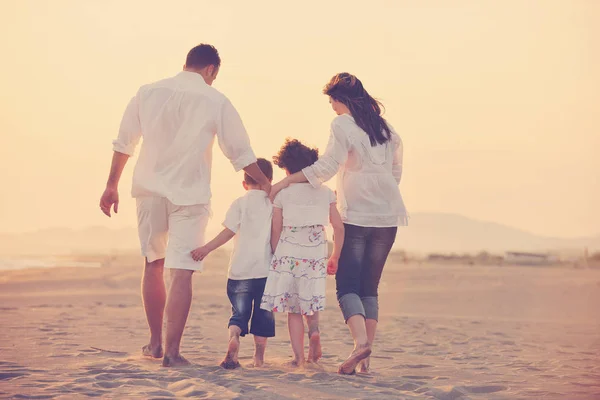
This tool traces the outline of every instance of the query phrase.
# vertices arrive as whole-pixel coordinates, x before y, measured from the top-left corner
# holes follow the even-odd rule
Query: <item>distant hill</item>
[[[491,252],[502,252],[510,250],[521,251],[571,250],[581,251],[586,245],[590,252],[600,251],[600,236],[570,239],[545,237],[539,236],[497,223],[480,221],[453,214],[429,213],[414,213],[411,218],[408,227],[400,228],[396,242],[395,248],[417,253],[441,252],[450,253],[472,253],[485,250]],[[21,234],[0,234],[0,255],[44,255],[117,252],[137,250],[139,246],[136,228],[114,229],[99,227],[91,227],[86,229],[78,230],[63,228],[50,229]],[[216,232],[209,232],[209,237]]]
[[[600,235],[580,238],[556,238],[539,236],[508,226],[492,222],[480,221],[454,214],[430,213],[417,213],[412,215],[409,221],[409,226],[400,228],[396,241],[395,247],[414,252],[453,252],[460,253],[467,252],[471,253],[485,250],[490,252],[519,251],[579,250],[587,246],[589,251],[600,251]]]

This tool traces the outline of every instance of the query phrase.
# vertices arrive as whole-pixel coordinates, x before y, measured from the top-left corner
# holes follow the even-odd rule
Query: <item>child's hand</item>
[[[338,258],[330,257],[327,264],[327,273],[330,275],[335,275],[338,269],[338,264],[339,260]]]
[[[201,261],[211,252],[205,247],[207,246],[203,246],[197,248],[191,252],[191,255],[195,262],[196,261]]]

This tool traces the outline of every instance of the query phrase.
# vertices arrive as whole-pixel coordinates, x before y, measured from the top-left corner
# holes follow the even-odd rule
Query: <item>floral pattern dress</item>
[[[324,225],[314,225],[301,227],[284,226],[279,242],[272,260],[261,304],[261,308],[269,311],[295,313],[306,315],[312,315],[316,312],[324,310],[327,272],[326,271],[328,246]]]

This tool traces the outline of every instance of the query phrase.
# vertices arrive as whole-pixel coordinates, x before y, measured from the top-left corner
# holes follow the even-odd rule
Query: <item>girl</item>
[[[325,306],[326,275],[336,273],[344,238],[344,226],[340,215],[336,207],[336,197],[332,190],[324,186],[316,189],[307,183],[291,184],[275,197],[272,222],[271,243],[274,254],[260,308],[275,312],[287,312],[290,338],[294,357],[291,365],[300,366],[305,362],[304,349],[304,327],[303,316],[307,319],[309,345],[308,362],[317,362],[322,355],[320,342],[319,323],[319,313]],[[285,170],[288,175],[296,173],[313,164],[318,158],[318,150],[309,148],[298,141],[288,139],[274,159],[274,164]],[[332,255],[327,262],[328,245],[324,226],[327,222],[328,216],[334,231],[334,243]]]

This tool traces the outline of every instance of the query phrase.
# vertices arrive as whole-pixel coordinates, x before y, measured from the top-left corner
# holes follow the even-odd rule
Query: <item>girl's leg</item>
[[[308,329],[309,348],[308,355],[308,361],[316,364],[322,355],[322,352],[320,340],[319,321],[319,312],[316,312],[312,315],[305,315],[307,321]]]
[[[294,355],[294,358],[292,362],[292,366],[299,366],[303,365],[305,361],[304,350],[304,325],[302,315],[293,313],[288,313],[288,325],[291,344]]]

